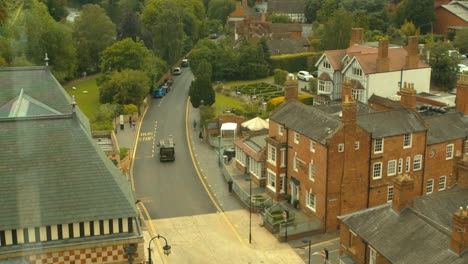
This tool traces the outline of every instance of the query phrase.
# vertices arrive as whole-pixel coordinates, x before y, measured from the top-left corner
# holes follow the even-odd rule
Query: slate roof
[[[47,116],[32,116],[0,118],[0,168],[2,184],[0,186],[0,221],[2,230],[107,219],[137,217],[133,194],[126,179],[94,141],[91,136],[87,120],[76,107],[76,113],[71,113],[70,99],[48,70],[42,66],[34,69],[27,68],[15,68],[11,70],[0,70],[0,93],[1,103],[6,104],[18,96],[19,86],[33,98],[53,109],[59,110],[63,114],[52,113]],[[34,83],[32,77],[37,77]],[[12,73],[9,77],[6,72]],[[24,70],[24,76],[20,74]]]
[[[266,146],[266,143],[265,138],[269,136],[266,132],[265,134],[262,134],[254,136],[249,136],[238,140],[234,142],[234,144],[243,150],[249,157],[253,157],[255,160],[260,161],[265,160],[265,154],[264,150]]]
[[[338,128],[342,127],[341,120],[317,109],[317,108],[305,105],[297,100],[290,100],[281,105],[271,114],[270,119],[307,137],[324,145],[326,141]]]
[[[357,124],[371,134],[373,138],[380,138],[417,132],[426,130],[424,124],[417,114],[406,108],[397,109],[366,114],[357,116]]]
[[[428,145],[436,144],[441,142],[445,142],[457,139],[467,138],[468,134],[468,129],[466,125],[463,120],[463,114],[458,112],[453,113],[449,113],[441,115],[432,116],[424,118],[424,120],[428,128]]]
[[[320,110],[326,113],[337,116],[341,116],[342,109],[342,105],[340,101],[339,103],[330,104],[322,105],[315,105],[312,107]],[[357,115],[358,115],[377,112],[369,106],[368,105],[358,101],[356,104]]]
[[[462,19],[466,22],[468,22],[468,2],[464,1],[453,1],[446,5],[442,5],[442,9],[443,8],[457,16]]]
[[[393,109],[404,108],[400,101],[396,101],[373,94],[372,94],[368,101],[369,104],[373,103],[391,108]]]
[[[392,263],[432,264],[447,263],[468,263],[468,253],[459,256],[454,252],[449,249],[450,239],[450,230],[447,225],[441,226],[438,219],[451,219],[452,213],[456,212],[456,209],[452,211],[456,205],[461,206],[465,206],[468,202],[468,189],[455,191],[442,192],[420,197],[416,199],[414,208],[406,208],[400,213],[395,212],[391,207],[391,203],[363,210],[339,217],[338,218],[354,232]],[[446,205],[447,208],[442,208]]]

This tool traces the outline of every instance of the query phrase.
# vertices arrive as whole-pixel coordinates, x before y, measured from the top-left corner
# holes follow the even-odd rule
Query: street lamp
[[[158,235],[154,237],[150,240],[148,247],[148,264],[153,264],[151,256],[151,244],[154,239],[159,238],[157,239],[161,238],[164,239],[165,243],[165,245],[163,247],[164,253],[165,255],[169,255],[171,252],[171,247],[172,246],[168,245],[166,238],[160,235]]]
[[[304,243],[308,243],[308,264],[312,263],[311,262],[311,253],[310,255],[311,247],[311,240],[309,239],[303,239],[302,242]]]

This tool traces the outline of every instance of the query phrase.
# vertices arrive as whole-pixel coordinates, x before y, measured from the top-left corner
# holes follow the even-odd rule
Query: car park
[[[307,71],[299,71],[297,75],[297,79],[305,81],[308,81],[314,77],[315,76],[313,76]]]
[[[179,67],[177,67],[173,69],[173,75],[180,75],[182,73],[182,69]]]

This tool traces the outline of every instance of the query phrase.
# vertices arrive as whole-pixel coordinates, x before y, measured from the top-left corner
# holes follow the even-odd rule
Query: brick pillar
[[[416,111],[416,92],[414,89],[414,83],[406,83],[405,81],[403,88],[399,93],[401,97],[401,102],[403,106],[413,111]]]
[[[419,64],[418,49],[418,40],[416,36],[411,36],[409,37],[408,38],[408,44],[406,48],[407,52],[406,61],[406,69],[413,69],[417,68]]]
[[[363,41],[364,37],[363,36],[363,29],[361,28],[352,28],[352,33],[350,41],[350,45],[348,46],[354,46],[352,45],[357,44]]]
[[[455,212],[452,216],[452,228],[450,245],[450,249],[459,254],[465,251],[468,247],[468,205],[466,208],[460,207],[459,211]]]
[[[468,113],[468,75],[462,74],[461,74],[456,87],[456,110],[465,114],[466,116]]]
[[[401,212],[407,205],[412,205],[413,203],[414,180],[407,174],[397,177],[393,180],[394,184],[394,192],[392,204],[392,208],[397,212]]]
[[[285,86],[284,97],[285,95],[285,101],[293,99],[297,100],[298,94],[298,81],[292,77],[289,77],[288,75],[287,79],[284,84]]]
[[[381,39],[379,42],[378,50],[378,54],[376,62],[376,67],[377,72],[388,72],[389,70],[390,58],[389,60],[388,54],[389,44],[388,39]]]

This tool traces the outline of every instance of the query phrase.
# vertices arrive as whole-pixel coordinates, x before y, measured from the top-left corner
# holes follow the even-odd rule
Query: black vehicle
[[[161,162],[168,161],[175,161],[175,144],[174,144],[172,136],[168,136],[170,137],[166,140],[161,140],[158,146],[159,146],[160,150],[160,160]]]

